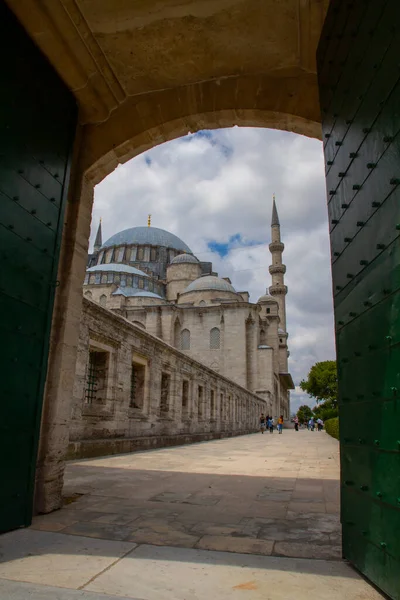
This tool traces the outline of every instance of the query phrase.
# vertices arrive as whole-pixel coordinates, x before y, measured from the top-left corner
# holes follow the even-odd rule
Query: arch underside
[[[316,75],[304,74],[290,77],[246,77],[207,82],[158,92],[140,97],[131,98],[119,107],[105,123],[85,126],[83,136],[84,154],[82,168],[91,182],[96,185],[118,166],[157,145],[200,130],[223,128],[235,126],[272,128],[288,131],[320,139],[321,135]]]

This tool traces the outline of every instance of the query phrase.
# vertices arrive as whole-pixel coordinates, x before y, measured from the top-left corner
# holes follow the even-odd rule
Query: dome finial
[[[149,214],[148,217],[148,227],[151,227],[151,214]]]

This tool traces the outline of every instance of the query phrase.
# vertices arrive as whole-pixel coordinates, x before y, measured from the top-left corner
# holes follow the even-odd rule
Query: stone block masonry
[[[182,444],[243,434],[257,431],[260,413],[267,410],[266,401],[169,345],[118,315],[84,298],[81,320],[73,397],[68,458],[79,458],[121,453],[150,448]]]

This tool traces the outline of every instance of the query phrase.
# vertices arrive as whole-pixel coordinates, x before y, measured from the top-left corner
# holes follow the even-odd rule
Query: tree
[[[334,418],[338,416],[338,408],[334,406],[330,400],[325,402],[321,403],[313,408],[313,413],[315,418],[319,418],[325,421]]]
[[[310,407],[306,405],[303,405],[299,407],[297,414],[300,423],[308,423],[309,420],[312,416],[312,411]]]
[[[308,375],[308,379],[301,381],[300,388],[314,398],[319,402],[325,401],[330,403],[334,409],[337,405],[337,372],[336,361],[330,360],[329,361],[317,362],[311,369]]]

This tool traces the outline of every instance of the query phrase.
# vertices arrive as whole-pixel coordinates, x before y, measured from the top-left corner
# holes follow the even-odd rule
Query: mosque
[[[264,400],[270,412],[275,416],[281,414],[289,418],[290,390],[295,388],[288,367],[288,335],[286,327],[286,301],[287,287],[284,283],[285,266],[282,262],[284,247],[281,239],[279,218],[274,197],[272,210],[270,250],[273,264],[268,268],[273,281],[266,292],[256,303],[250,302],[248,291],[236,291],[229,278],[220,277],[213,271],[211,263],[199,261],[185,242],[170,232],[151,226],[150,217],[147,227],[135,227],[116,233],[103,244],[101,222],[97,232],[93,252],[89,256],[83,291],[85,297],[116,313],[239,385],[249,390]]]

